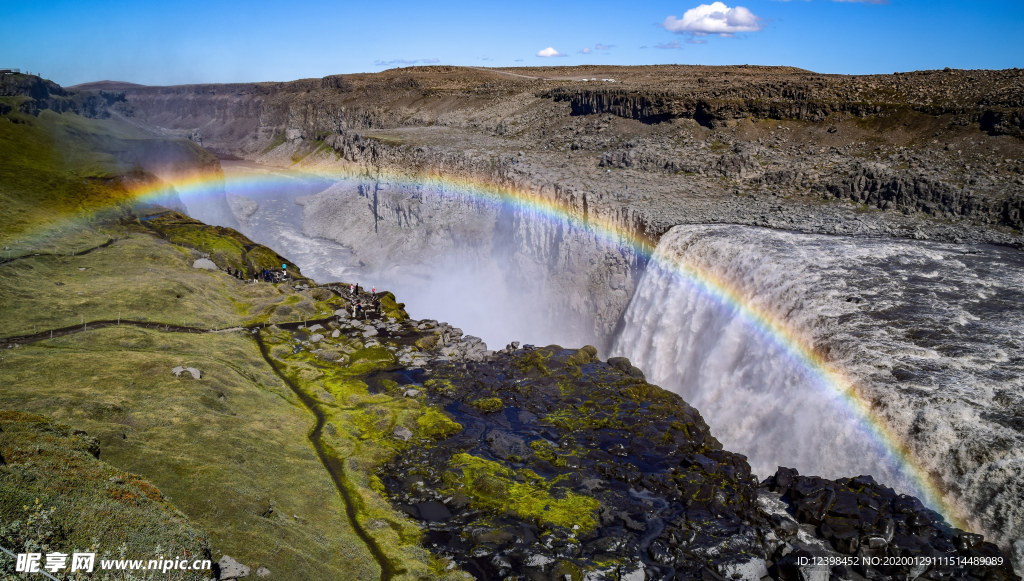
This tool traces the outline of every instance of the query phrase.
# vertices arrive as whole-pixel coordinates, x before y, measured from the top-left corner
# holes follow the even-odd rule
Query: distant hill
[[[103,80],[75,85],[67,88],[74,90],[89,91],[114,91],[132,88],[139,88],[147,86],[145,85],[121,81]]]

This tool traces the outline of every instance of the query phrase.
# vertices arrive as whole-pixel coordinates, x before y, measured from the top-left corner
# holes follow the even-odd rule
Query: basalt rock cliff
[[[650,66],[507,69],[424,67],[278,83],[145,87],[102,84],[95,88],[121,91],[135,120],[198,138],[215,151],[248,157],[264,157],[290,163],[325,149],[370,171],[425,166],[444,173],[472,173],[493,182],[521,185],[570,184],[594,198],[616,196],[615,205],[637,209],[647,230],[659,233],[665,220],[679,222],[680,207],[696,199],[746,197],[747,212],[728,211],[724,220],[748,223],[777,206],[796,217],[790,227],[821,231],[821,215],[844,211],[850,204],[952,220],[952,228],[925,227],[941,238],[965,237],[1020,243],[1009,231],[1021,230],[1024,189],[1021,142],[1024,120],[1024,73],[1017,69],[997,71],[943,70],[863,76],[826,75],[785,67]],[[791,207],[813,205],[820,199],[848,202],[803,219]],[[905,235],[897,225],[885,223],[892,234]],[[607,173],[611,167],[634,171]]]

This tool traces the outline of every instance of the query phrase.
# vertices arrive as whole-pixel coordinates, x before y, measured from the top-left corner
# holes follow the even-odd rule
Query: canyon
[[[869,474],[888,487],[944,505],[1022,564],[1024,442],[1021,341],[1024,166],[1021,141],[1024,76],[1020,71],[932,71],[856,77],[820,74],[783,67],[615,67],[487,70],[446,67],[419,67],[282,83],[145,87],[106,82],[76,88],[105,95],[110,115],[161,137],[188,139],[220,156],[224,178],[199,196],[180,195],[181,209],[206,222],[232,227],[282,253],[317,281],[352,280],[393,290],[416,318],[447,319],[496,350],[512,341],[594,346],[603,357],[626,356],[653,382],[679,394],[702,413],[711,431],[728,449],[748,456],[754,473],[780,493],[812,484],[775,467],[789,466],[830,479]],[[834,391],[832,375],[843,375],[889,436],[880,437],[842,401],[849,386]],[[182,168],[173,164],[149,169],[173,182]],[[820,359],[822,371],[800,359],[801,349]],[[765,331],[751,322],[753,313],[771,322]],[[893,460],[894,447],[913,461]],[[391,492],[409,495],[396,480]],[[411,503],[437,502],[420,494]]]
[[[862,428],[852,427],[845,408],[817,393],[796,365],[777,364],[780,355],[765,339],[742,338],[742,346],[697,348],[714,332],[689,320],[731,320],[722,305],[694,306],[669,322],[665,312],[700,297],[652,297],[642,288],[650,256],[670,239],[689,238],[688,245],[736,247],[729,255],[715,249],[705,265],[741,287],[742,300],[761,303],[864,389],[862,396],[919,461],[953,504],[986,534],[1021,551],[1022,506],[1020,325],[992,320],[1019,321],[1024,184],[1022,145],[1024,75],[1019,71],[926,71],[857,77],[819,74],[783,67],[618,67],[494,70],[415,66],[371,75],[347,75],[291,82],[173,87],[101,87],[125,95],[121,115],[168,134],[192,138],[223,157],[244,159],[275,171],[344,176],[317,192],[294,195],[293,235],[339,245],[349,255],[302,263],[317,278],[357,278],[397,291],[418,315],[450,319],[496,348],[510,341],[596,345],[603,354],[628,355],[659,383],[684,395],[708,416],[713,432],[767,475],[788,456],[805,458],[796,467],[832,478],[868,472],[906,492],[922,493]],[[736,421],[727,410],[738,401],[763,401],[757,420]],[[298,249],[279,237],[262,241],[295,257]],[[798,426],[777,437],[781,417],[793,418]],[[536,199],[559,208],[555,215],[537,210]],[[882,292],[878,285],[895,275],[903,281]],[[977,326],[995,327],[975,344]],[[694,375],[702,361],[724,362]],[[442,186],[423,185],[428,178],[442,178]],[[780,244],[800,252],[767,250]]]

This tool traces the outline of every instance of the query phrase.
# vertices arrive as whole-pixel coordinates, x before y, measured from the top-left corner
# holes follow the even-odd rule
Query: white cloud
[[[685,12],[682,18],[668,16],[661,26],[671,32],[680,34],[685,33],[701,35],[710,34],[717,34],[721,36],[731,36],[736,33],[743,32],[753,32],[761,30],[760,18],[755,15],[747,8],[740,6],[731,8],[722,2],[718,1],[709,4],[702,4]]]
[[[586,47],[578,51],[582,54],[590,54],[592,51],[592,49],[588,47]]]
[[[559,57],[566,56],[558,51],[552,47],[547,47],[537,52],[535,56],[548,58],[553,57]]]
[[[595,50],[608,50],[615,47],[615,45],[607,45],[599,43],[594,46]]]
[[[682,48],[678,39],[668,43],[663,43],[655,44],[653,48],[662,49],[680,49]]]

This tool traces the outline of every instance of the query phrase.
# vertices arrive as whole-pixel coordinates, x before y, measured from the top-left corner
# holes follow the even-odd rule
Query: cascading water
[[[301,267],[303,273],[320,281],[347,281],[394,291],[414,317],[446,320],[498,349],[513,340],[527,343],[598,344],[614,325],[632,290],[633,279],[622,274],[637,257],[632,251],[566,221],[547,217],[526,205],[511,204],[456,187],[446,189],[372,179],[340,180],[241,162],[224,162],[224,188],[206,196],[225,199],[243,234],[278,251]],[[190,200],[190,214],[208,223],[224,224],[223,216],[198,200]]]
[[[748,454],[755,472],[764,477],[781,465],[832,478],[867,473],[895,488],[919,495],[911,470],[931,474],[962,513],[974,515],[973,524],[1009,545],[1022,533],[1024,441],[1020,426],[1024,380],[1020,322],[1024,317],[1024,254],[1008,249],[798,234],[742,226],[676,226],[663,236],[627,310],[612,350],[647,371],[650,381],[677,392],[698,409],[728,449]],[[873,435],[813,365],[791,355],[784,336],[787,331],[797,334],[857,383],[862,395],[891,432],[912,451],[916,468],[889,454],[892,443]],[[782,327],[773,332],[753,323],[736,301],[724,299],[680,268],[663,268],[663,264],[690,265],[723,280],[742,303],[769,314]]]

